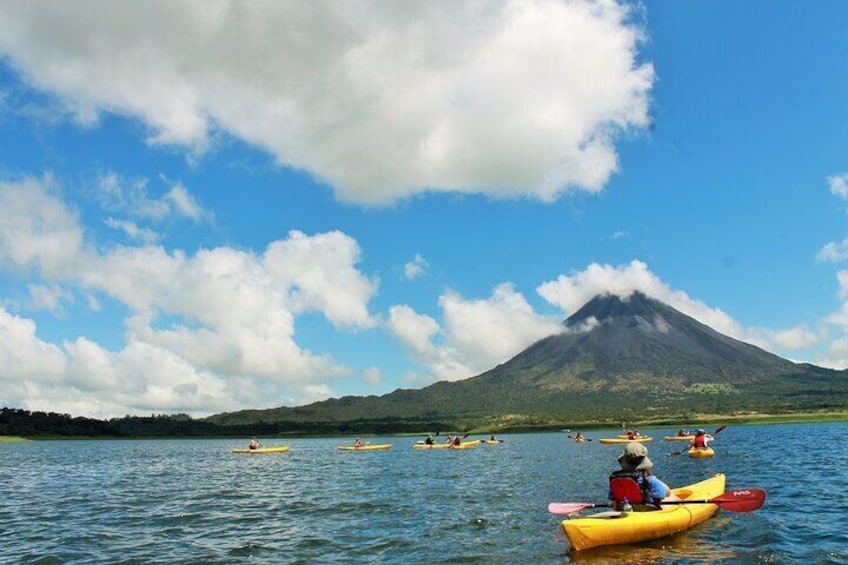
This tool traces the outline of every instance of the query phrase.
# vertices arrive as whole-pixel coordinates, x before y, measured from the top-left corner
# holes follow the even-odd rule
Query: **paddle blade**
[[[714,431],[712,435],[715,435],[727,428],[727,425],[722,425]]]
[[[766,498],[766,491],[762,489],[740,489],[726,492],[718,497],[712,499],[708,502],[718,504],[722,510],[733,512],[749,512],[754,511],[763,506]]]
[[[592,503],[561,503],[553,502],[548,505],[548,512],[555,514],[572,514],[578,512],[583,509],[595,507],[596,505]]]
[[[549,512],[556,514],[565,514],[567,515],[576,513],[583,509],[592,508],[607,508],[611,507],[611,503],[582,503],[578,502],[572,503],[561,503],[553,502],[548,505]]]

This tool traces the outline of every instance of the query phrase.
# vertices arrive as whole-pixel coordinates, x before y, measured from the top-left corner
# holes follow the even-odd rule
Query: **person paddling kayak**
[[[608,498],[613,509],[627,511],[634,510],[639,511],[659,509],[662,501],[676,499],[671,497],[671,488],[650,472],[654,464],[648,457],[648,449],[643,444],[636,442],[630,442],[625,447],[624,451],[617,459],[621,469],[612,473],[609,478],[610,483]]]
[[[690,443],[690,447],[696,449],[704,449],[708,448],[708,443],[714,440],[713,436],[705,433],[704,429],[698,429],[695,436]]]

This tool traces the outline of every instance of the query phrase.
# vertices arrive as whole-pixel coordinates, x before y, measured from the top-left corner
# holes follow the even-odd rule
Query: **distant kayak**
[[[445,449],[450,448],[451,444],[444,442],[429,444],[422,442],[418,442],[411,447],[418,449]]]
[[[664,441],[691,441],[696,436],[692,435],[676,436],[678,435],[674,436],[666,436],[664,437]]]
[[[460,443],[460,445],[449,445],[450,449],[459,450],[474,448],[481,444],[481,440],[474,440],[470,441],[465,441]]]
[[[499,444],[503,442],[503,440],[499,440],[495,439],[497,440],[486,440],[485,443],[489,445],[494,445]]]
[[[290,449],[289,446],[277,445],[279,446],[274,446],[262,447],[254,449],[244,448],[231,448],[233,453],[242,454],[258,454],[281,453],[286,452]]]
[[[631,439],[616,437],[618,438],[602,438],[597,440],[603,444],[621,444],[633,442],[643,443],[647,443],[653,441],[653,437],[643,436],[638,436],[637,438]]]
[[[687,452],[688,456],[692,458],[712,458],[715,453],[713,448],[708,447],[706,448],[690,448]]]
[[[393,444],[378,444],[374,445],[366,444],[368,445],[356,446],[337,446],[337,449],[344,451],[377,451],[390,450]]]

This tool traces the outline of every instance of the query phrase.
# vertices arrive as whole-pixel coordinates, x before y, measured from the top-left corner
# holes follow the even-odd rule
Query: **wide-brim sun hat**
[[[648,457],[648,450],[643,444],[636,442],[630,442],[625,447],[624,451],[617,459],[623,471],[639,471],[651,469],[653,465],[652,461]]]

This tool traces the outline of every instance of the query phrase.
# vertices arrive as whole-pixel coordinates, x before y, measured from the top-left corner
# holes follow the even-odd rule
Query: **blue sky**
[[[114,2],[84,0],[72,3],[0,2],[0,405],[99,417],[184,412],[198,416],[241,409],[303,404],[332,396],[377,394],[478,375],[560,328],[560,323],[596,294],[644,292],[732,336],[794,360],[848,368],[848,131],[848,4],[832,1],[809,6],[798,2],[375,2]]]

